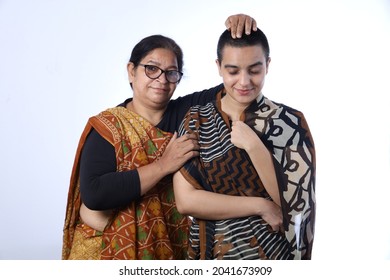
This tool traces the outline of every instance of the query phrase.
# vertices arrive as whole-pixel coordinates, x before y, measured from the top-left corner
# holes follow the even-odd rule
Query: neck
[[[165,107],[164,109],[159,109],[149,108],[142,105],[133,100],[127,104],[126,107],[127,109],[136,113],[144,118],[149,121],[152,125],[156,126],[161,120],[165,111]]]
[[[233,99],[227,94],[221,99],[221,107],[222,111],[228,115],[230,120],[233,121],[240,120],[240,117],[242,113],[247,107],[247,105],[242,104]]]

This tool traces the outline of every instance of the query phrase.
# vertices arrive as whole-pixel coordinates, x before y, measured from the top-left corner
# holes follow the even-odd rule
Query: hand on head
[[[231,36],[234,38],[241,38],[241,37],[244,31],[248,36],[252,31],[257,31],[257,25],[256,20],[249,16],[244,14],[235,14],[237,15],[232,15],[228,17],[225,23],[226,28],[231,31]]]

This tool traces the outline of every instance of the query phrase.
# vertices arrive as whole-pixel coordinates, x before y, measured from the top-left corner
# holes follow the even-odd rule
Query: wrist
[[[264,212],[265,214],[264,208],[265,210],[266,200],[264,198],[260,197],[256,197],[256,202],[254,203],[255,207],[255,215],[259,216],[263,216]]]
[[[262,147],[260,138],[258,138],[256,137],[255,139],[247,141],[247,145],[245,149],[249,154],[253,151],[263,150],[260,148]]]

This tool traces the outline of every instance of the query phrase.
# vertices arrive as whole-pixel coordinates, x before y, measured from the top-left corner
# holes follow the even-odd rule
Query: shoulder
[[[109,108],[90,118],[89,122],[95,130],[107,140],[110,142],[114,141],[115,142],[119,141],[123,126],[122,123],[125,118],[126,108],[121,106]]]
[[[215,102],[210,101],[209,103],[202,105],[195,105],[190,107],[188,113],[188,115],[198,114],[202,115],[209,114],[215,110]]]
[[[200,91],[198,91],[182,96],[179,97],[170,101],[171,104],[179,105],[180,106],[185,104],[192,105],[205,104],[209,102],[210,101],[215,100],[216,94],[224,88],[223,84],[221,84],[214,87]]]
[[[261,103],[263,104],[270,109],[277,109],[281,111],[287,112],[294,115],[303,115],[302,111],[301,111],[298,109],[290,106],[283,103],[274,101],[266,97],[262,97],[264,98],[264,101]]]

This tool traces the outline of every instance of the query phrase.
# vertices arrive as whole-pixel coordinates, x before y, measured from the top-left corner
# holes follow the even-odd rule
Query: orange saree
[[[122,107],[116,107],[105,111],[96,116],[90,118],[81,137],[77,151],[71,177],[66,212],[63,240],[62,259],[72,258],[114,259],[185,259],[187,255],[188,237],[188,218],[178,213],[174,199],[171,176],[166,177],[140,199],[123,208],[115,210],[110,222],[103,232],[96,231],[83,224],[79,215],[81,200],[79,188],[79,162],[82,149],[88,134],[93,127],[102,136],[114,146],[117,160],[117,172],[122,172],[140,167],[151,163],[159,159],[173,135],[155,127],[142,117]],[[70,257],[71,252],[77,252],[77,246],[82,255]]]

